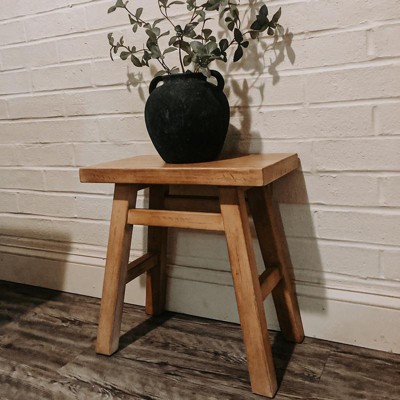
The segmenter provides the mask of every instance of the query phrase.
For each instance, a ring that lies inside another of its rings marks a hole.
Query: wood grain
[[[265,267],[268,268],[272,265],[279,265],[282,278],[273,291],[273,297],[281,330],[287,339],[294,342],[301,343],[304,338],[304,332],[299,308],[293,280],[291,274],[293,269],[282,222],[279,209],[272,196],[272,189],[270,185],[269,187],[255,188],[248,192],[249,206],[252,214]]]
[[[112,357],[96,356],[93,350],[100,300],[92,298],[15,284],[0,282],[0,399],[5,400],[80,400],[84,399],[147,400],[262,400],[251,392],[241,331],[239,325],[169,313],[159,317],[147,318],[142,307],[125,304],[122,328],[121,350]],[[270,338],[278,374],[282,380],[275,400],[351,400],[355,399],[374,400],[379,399],[396,400],[400,398],[399,376],[400,366],[400,355],[375,351],[309,338],[300,346],[289,347],[280,335],[270,332]]]
[[[146,313],[150,315],[159,315],[165,310],[167,275],[166,277],[167,257],[168,227],[159,227],[149,226],[148,229],[147,243],[148,251],[157,255],[157,266],[149,271],[146,276]],[[151,186],[149,194],[149,209],[152,210],[157,209],[162,211],[165,207],[165,197],[168,193],[168,187],[163,185],[156,186]]]
[[[205,163],[187,164],[165,164],[159,156],[140,156],[91,166],[79,169],[81,182],[107,183],[138,183],[153,184],[196,185],[251,186],[263,186],[285,175],[298,168],[299,162],[297,154],[289,153],[282,154],[255,154]]]
[[[275,266],[268,268],[261,274],[259,279],[260,281],[262,296],[263,300],[269,295],[278,284],[282,278],[282,275],[279,266]]]
[[[152,253],[147,253],[137,259],[133,261],[128,264],[127,272],[126,283],[130,282],[135,279],[141,275],[145,272],[157,266],[158,262],[158,255],[150,254]]]
[[[126,279],[132,235],[132,226],[127,224],[128,211],[136,206],[137,186],[131,185],[116,184],[115,187],[109,237],[101,305],[96,350],[97,354],[112,355],[118,348],[123,304],[125,291]]]
[[[267,325],[259,279],[252,242],[245,198],[242,191],[232,188],[220,188],[220,205],[224,223],[229,255],[235,290],[236,298],[246,351],[251,382],[252,392],[273,398],[277,389],[277,383],[270,344],[267,333]]]
[[[220,231],[224,230],[221,214],[219,213],[206,213],[200,212],[178,211],[136,209],[134,210],[130,210],[128,214],[128,223],[134,225],[158,226],[163,227],[169,227],[193,229],[203,230]]]

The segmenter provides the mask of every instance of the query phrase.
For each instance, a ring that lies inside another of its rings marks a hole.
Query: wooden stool
[[[125,285],[146,271],[146,313],[153,315],[161,314],[165,309],[167,233],[168,227],[185,228],[225,232],[247,358],[251,384],[253,392],[264,396],[273,397],[277,389],[277,383],[263,304],[263,300],[272,292],[281,330],[286,339],[298,343],[303,341],[304,333],[295,291],[290,272],[291,263],[278,207],[273,203],[271,183],[299,167],[297,154],[259,154],[199,164],[166,164],[157,156],[140,156],[80,169],[81,182],[115,183],[115,187],[96,350],[99,354],[110,355],[118,351]],[[148,225],[148,253],[131,262],[129,257],[133,225]],[[259,277],[252,242],[246,196],[254,222],[266,270]],[[150,187],[149,209],[135,209],[137,191]],[[218,197],[203,197],[213,186]],[[200,185],[200,198],[193,188],[185,185]],[[177,195],[177,184],[180,191]]]

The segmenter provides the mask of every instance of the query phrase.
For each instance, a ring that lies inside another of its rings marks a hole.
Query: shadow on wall
[[[51,230],[38,232],[26,229],[20,231],[11,229],[3,228],[1,238],[0,263],[0,281],[14,282],[28,285],[44,287],[59,290],[63,290],[66,270],[65,256],[70,253],[70,237],[64,233]],[[1,282],[0,300],[5,297],[8,302],[13,299],[13,309],[0,308],[0,327],[8,324],[17,320],[34,308],[42,304],[57,298],[60,294],[54,291],[38,292],[36,297],[32,299],[32,291],[25,287]],[[49,249],[46,243],[59,243]],[[57,257],[57,248],[61,257]],[[52,258],[48,258],[51,251]]]
[[[283,220],[294,270],[294,277],[296,278],[298,295],[300,295],[300,305],[302,312],[313,314],[326,314],[328,306],[324,287],[324,283],[321,278],[323,275],[322,262],[315,231],[314,224],[313,212],[310,207],[306,184],[303,173],[300,168],[274,183],[274,198],[280,205]],[[309,278],[304,279],[305,273],[308,278],[313,274],[318,277],[319,281],[310,283]],[[310,293],[310,290],[318,290],[318,292]]]

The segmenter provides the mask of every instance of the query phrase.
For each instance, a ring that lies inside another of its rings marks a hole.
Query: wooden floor
[[[263,399],[251,394],[240,330],[240,326],[169,313],[160,318],[148,318],[141,307],[127,305],[124,310],[121,350],[112,357],[97,356],[94,351],[99,305],[98,299],[62,293],[20,285],[0,282],[0,400],[117,399],[161,399],[165,400],[230,399]],[[371,399],[400,400],[400,356],[307,338],[303,344],[294,347],[282,340],[279,335],[271,333],[275,360],[281,385],[275,399],[316,399],[320,400]]]

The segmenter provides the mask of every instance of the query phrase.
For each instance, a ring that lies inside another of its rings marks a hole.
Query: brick
[[[275,139],[290,138],[353,137],[374,135],[373,121],[372,116],[372,106],[356,106],[325,108],[305,108],[290,110],[265,110],[255,113],[250,113],[246,110],[237,110],[232,118],[231,123],[241,131],[243,136],[248,135],[253,137],[256,131],[259,136],[266,139],[271,138]],[[245,128],[251,126],[251,130]]]
[[[62,219],[55,219],[51,221],[52,223],[52,229],[56,232],[62,232],[66,237],[68,242],[72,242],[76,243],[103,246],[107,246],[109,229],[109,222],[101,221],[75,220],[77,221]]]
[[[74,145],[76,165],[81,166],[86,166],[92,164],[126,158],[139,155],[152,154],[157,154],[152,144],[148,142],[144,142],[142,143],[133,143],[129,144],[119,143],[113,144],[109,143],[83,144],[78,144]]]
[[[109,46],[106,33],[100,33],[96,32],[94,33],[89,32],[83,36],[61,38],[57,40],[57,43],[60,61],[64,62],[96,58],[107,57],[109,53]]]
[[[62,89],[83,88],[92,86],[91,79],[91,67],[89,63],[77,64],[46,67],[32,70],[32,82],[34,91],[38,91]]]
[[[80,118],[78,119],[57,119],[30,121],[16,121],[0,123],[0,129],[2,133],[2,138],[5,143],[14,143],[27,144],[31,143],[76,142],[98,141],[99,138],[97,122],[95,119]]]
[[[400,135],[400,118],[398,117],[400,114],[400,103],[396,103],[392,104],[384,104],[376,106],[376,116],[378,128],[377,134],[386,135]]]
[[[344,244],[324,242],[316,239],[307,239],[291,238],[288,242],[290,252],[294,265],[295,270],[300,269],[349,275],[366,278],[370,277],[379,278],[380,273],[379,256],[379,250],[375,249]]]
[[[62,94],[42,94],[40,95],[34,95],[17,97],[8,99],[9,115],[12,119],[30,118],[63,116],[65,114],[64,95]]]
[[[394,245],[398,245],[400,234],[400,214],[395,214],[383,213],[378,211],[370,212],[352,211],[319,211],[317,217],[317,227],[318,237],[328,239],[332,239],[344,241],[352,241],[373,244]]]
[[[338,205],[343,206],[379,206],[378,178],[359,174],[357,175],[324,174],[318,175],[304,175],[300,172],[290,174],[290,175],[278,181],[274,185],[274,193],[278,201],[282,203]],[[354,190],[355,181],[357,184],[357,190]]]
[[[111,196],[99,196],[95,197],[77,196],[76,199],[76,216],[79,218],[100,220],[104,220],[109,221],[111,216],[112,200]]]
[[[389,176],[391,177],[381,178],[380,181],[380,189],[382,205],[387,206],[396,207],[400,207],[400,176]]]
[[[349,70],[333,71],[314,74],[307,77],[307,98],[310,103],[322,103],[332,101],[344,101],[364,99],[385,98],[391,98],[400,96],[400,81],[398,78],[400,75],[400,65],[356,68]]]
[[[29,40],[34,40],[69,34],[79,32],[83,32],[86,28],[86,24],[84,12],[78,8],[69,8],[53,12],[50,19],[47,14],[33,16],[25,21],[25,25],[27,36]]]
[[[26,166],[69,166],[74,164],[73,148],[71,144],[51,144],[47,145],[21,145],[17,146],[17,152],[20,163]]]
[[[387,279],[396,280],[400,280],[400,251],[396,250],[384,250],[382,257],[382,264],[384,276]]]
[[[71,217],[75,217],[75,200],[74,196],[57,195],[44,193],[19,193],[19,198],[20,212],[24,214],[30,214],[46,216]]]
[[[90,30],[101,29],[115,26],[124,25],[129,25],[129,20],[128,15],[125,10],[117,9],[114,13],[108,14],[107,11],[110,6],[108,3],[98,2],[92,2],[92,4],[88,4],[85,8],[88,29]],[[130,7],[130,9],[134,7],[135,9],[141,6],[139,1],[135,1],[135,4]],[[144,11],[149,9],[147,2],[146,4],[143,4]],[[153,15],[152,14],[152,18],[158,18]]]
[[[54,240],[56,232],[53,229],[53,225],[52,220],[41,217],[22,215],[2,215],[2,235],[48,240]]]
[[[297,76],[287,76],[278,83],[280,84],[275,86],[273,78],[259,78],[256,83],[253,79],[236,79],[229,78],[227,81],[227,86],[225,90],[227,94],[231,107],[240,107],[270,105],[293,104],[298,104],[304,102],[304,86],[303,77]]]
[[[9,44],[25,42],[26,38],[24,26],[22,21],[10,21],[8,22],[0,23],[0,45],[7,45]]]
[[[18,160],[15,147],[16,146],[4,144],[0,144],[0,166],[17,166],[18,164]]]
[[[306,24],[309,31],[314,31],[353,26],[358,26],[361,24],[373,21],[394,19],[400,17],[400,8],[397,0],[355,0],[351,1],[343,0],[313,0],[308,3],[308,9],[306,13],[308,17]]]
[[[39,13],[54,10],[58,8],[65,7],[70,7],[75,4],[86,2],[88,0],[36,0],[33,2],[22,0],[2,0],[2,11],[0,15],[0,19],[7,19]]]
[[[0,188],[7,189],[19,189],[40,190],[44,190],[44,182],[43,171],[35,169],[36,170],[23,168],[13,169],[0,168]]]
[[[302,171],[310,171],[313,163],[312,147],[312,143],[299,140],[266,140],[259,138],[254,134],[253,139],[241,139],[239,131],[231,128],[226,139],[222,154],[227,157],[232,155],[258,153],[298,153],[301,161],[301,167]]]
[[[30,75],[28,71],[14,71],[10,72],[4,72],[0,73],[0,95],[8,94],[29,93],[31,92],[31,88]]]
[[[296,68],[310,68],[339,65],[350,63],[362,62],[372,58],[368,55],[367,40],[367,36],[365,31],[361,30],[359,31],[340,33],[334,33],[321,36],[317,36],[307,35],[306,37],[299,39],[295,36],[291,42],[289,35],[284,41],[280,40],[273,50],[286,55],[282,60],[278,57],[279,62],[276,68],[276,73],[272,62],[275,58],[274,52],[266,52],[264,56],[264,61],[267,66],[271,64],[273,66],[268,68],[269,74],[274,73],[279,74],[280,71]],[[254,61],[253,57],[248,57],[241,63],[246,71],[254,69]]]
[[[150,139],[146,129],[144,118],[143,116],[106,116],[98,119],[100,140],[102,141],[115,143],[118,142],[128,142],[134,140],[142,140],[147,141]]]
[[[280,204],[280,208],[285,232],[288,237],[316,237],[316,227],[317,223],[316,218],[316,211],[310,209],[309,205],[296,205]]]
[[[371,31],[372,49],[372,55],[379,57],[389,57],[400,56],[400,43],[397,39],[400,35],[400,23],[395,25],[386,25],[375,28]]]
[[[0,213],[16,213],[19,211],[18,208],[18,202],[17,195],[16,193],[12,193],[1,191],[0,192]]]
[[[2,56],[2,64],[4,69],[13,69],[25,67],[34,67],[58,63],[58,58],[56,42],[46,42],[44,43],[32,43],[4,48],[1,50]]]
[[[328,140],[318,141],[314,143],[314,150],[316,169],[322,171],[399,171],[400,147],[400,140],[396,138],[380,138],[365,140],[361,139],[343,140]]]
[[[84,91],[77,93],[66,93],[65,98],[67,113],[69,115],[97,115],[117,113],[142,113],[144,110],[144,104],[136,94],[136,96],[130,93],[125,89],[113,89],[111,90],[96,90]]]
[[[0,98],[0,120],[7,119],[8,119],[8,117],[7,102],[5,100],[1,100]]]
[[[44,171],[45,186],[47,191],[63,192],[80,193],[96,193],[109,194],[113,193],[113,184],[87,184],[80,183],[79,174],[79,169],[50,169]]]
[[[153,79],[149,69],[141,69],[133,68],[130,63],[116,58],[113,63],[110,59],[99,61],[93,63],[93,82],[96,86],[125,85],[130,85],[132,94],[136,94],[139,89],[142,93],[142,98],[147,97],[148,89],[148,83]]]

